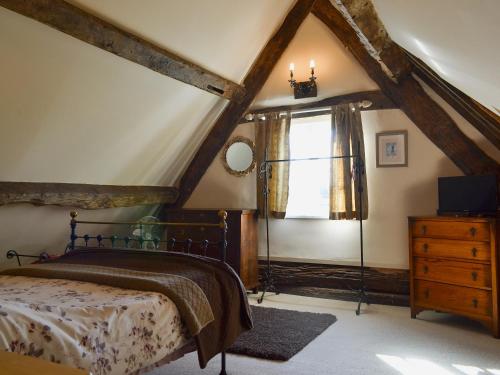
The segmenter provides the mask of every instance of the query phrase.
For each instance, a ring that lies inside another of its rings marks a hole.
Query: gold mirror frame
[[[245,176],[251,173],[255,169],[256,163],[256,153],[255,146],[254,142],[249,139],[245,137],[240,136],[236,136],[229,140],[224,147],[221,157],[223,165],[227,172],[234,176],[241,177]],[[252,152],[252,161],[249,167],[242,171],[237,171],[232,169],[227,162],[227,158],[226,157],[228,149],[235,143],[239,143],[240,142],[247,144],[250,148]]]

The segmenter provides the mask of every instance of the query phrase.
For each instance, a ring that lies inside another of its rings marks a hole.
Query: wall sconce
[[[290,79],[289,81],[290,85],[294,90],[294,95],[295,99],[307,98],[312,97],[317,97],[317,92],[316,77],[314,76],[315,62],[314,60],[310,60],[311,76],[308,81],[301,82],[297,82],[294,78],[293,74],[295,69],[295,64],[291,63],[289,67],[290,75]]]

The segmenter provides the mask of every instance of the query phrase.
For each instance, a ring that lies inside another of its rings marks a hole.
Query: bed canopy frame
[[[263,276],[262,293],[258,300],[259,304],[263,302],[266,292],[274,292],[279,295],[279,291],[275,284],[270,257],[269,215],[269,178],[272,168],[272,164],[289,162],[302,161],[330,160],[337,159],[349,159],[353,160],[354,166],[354,173],[353,177],[357,183],[357,190],[359,205],[358,215],[359,227],[360,249],[360,283],[357,292],[357,296],[358,306],[357,304],[356,315],[360,315],[361,304],[365,303],[369,306],[369,300],[366,292],[365,279],[364,253],[363,230],[363,202],[362,198],[363,190],[362,177],[365,173],[365,164],[361,154],[361,145],[358,141],[356,154],[352,155],[348,155],[324,157],[301,158],[291,159],[268,159],[268,148],[265,149],[264,161],[261,163],[259,173],[264,182],[263,192],[264,198],[264,214],[266,226],[266,269]]]

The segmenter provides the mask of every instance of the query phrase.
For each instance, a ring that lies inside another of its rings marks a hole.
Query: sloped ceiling
[[[42,24],[0,7],[0,45],[2,52],[0,64],[0,175],[2,180],[137,185],[173,185],[226,101],[203,91],[161,75],[73,38]],[[191,0],[175,1],[148,1],[148,6],[133,0],[88,1],[74,1],[74,3],[131,31],[194,61],[236,82],[240,81],[263,46],[281,22],[294,0],[238,2],[227,0],[199,1]]]
[[[118,184],[171,185],[175,183],[226,102],[212,95],[159,74],[82,42],[30,19],[0,7],[0,43],[2,54],[0,61],[0,174],[2,180]],[[294,2],[290,0],[213,0],[209,1],[191,0],[175,1],[149,0],[147,4],[134,0],[69,0],[74,4],[87,10],[236,82],[240,82],[263,46],[279,25]],[[467,0],[419,1],[375,0],[375,5],[392,38],[433,67],[439,64],[448,81],[490,108],[500,106],[499,51],[491,41],[491,36],[500,34],[494,16],[499,13],[500,2],[485,0],[475,6]],[[320,21],[310,14],[303,24],[255,101],[254,107],[295,103],[288,82],[288,64],[294,61],[298,80],[307,79],[309,58],[316,59],[319,91],[319,98],[378,88],[375,84]]]
[[[276,65],[266,83],[254,101],[252,108],[303,103],[314,101],[333,96],[361,91],[376,90],[378,87],[354,58],[344,47],[335,35],[317,18],[311,14],[304,21],[291,42]],[[289,78],[289,65],[292,61],[295,65],[295,80],[304,81],[310,77],[309,60],[314,59],[316,63],[315,75],[317,76],[318,92],[318,97],[298,100],[294,99],[292,90],[288,82]]]
[[[445,80],[496,113],[500,114],[500,51],[497,40],[500,35],[500,23],[498,19],[500,12],[500,1],[496,0],[473,1],[467,0],[373,0],[376,9],[391,38],[397,43],[421,59]]]
[[[218,0],[203,1],[197,0],[168,1],[162,0],[150,0],[146,2],[134,0],[69,0],[69,2],[175,53],[235,82],[240,82],[261,49],[281,22],[295,0],[254,0],[250,1]]]

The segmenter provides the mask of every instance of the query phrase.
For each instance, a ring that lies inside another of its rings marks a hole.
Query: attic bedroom
[[[499,270],[500,52],[493,43],[500,35],[500,1],[363,0],[0,0],[0,375],[239,374],[500,375]]]

